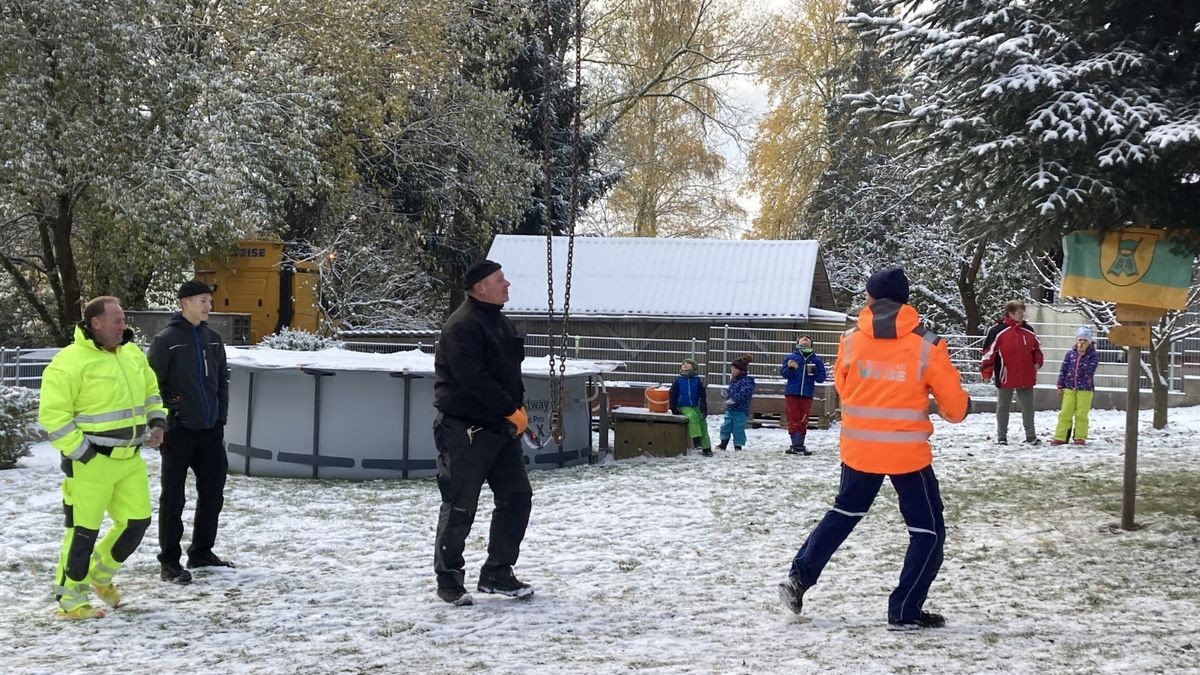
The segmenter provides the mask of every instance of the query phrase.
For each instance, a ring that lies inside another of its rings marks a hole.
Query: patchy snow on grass
[[[809,432],[810,457],[784,455],[786,432],[752,429],[746,450],[672,458],[647,458],[531,473],[535,507],[516,573],[538,589],[528,601],[475,594],[475,607],[453,608],[434,597],[433,538],[440,498],[434,480],[343,482],[230,476],[216,553],[237,562],[237,570],[199,571],[189,587],[159,581],[155,525],[116,579],[128,602],[98,621],[64,622],[53,618],[51,583],[62,531],[59,460],[50,446],[40,443],[16,470],[0,471],[0,655],[6,673],[74,672],[433,673],[574,673],[1015,672],[1194,672],[1200,669],[1200,591],[1195,583],[1200,551],[1200,409],[1172,409],[1169,428],[1155,432],[1142,417],[1137,531],[1116,529],[1121,507],[1124,412],[1093,411],[1093,439],[1087,446],[996,446],[994,415],[975,415],[962,425],[936,424],[935,461],[947,510],[946,560],[926,608],[946,614],[947,627],[910,634],[886,631],[886,598],[898,576],[907,537],[889,484],[805,598],[805,616],[790,616],[775,593],[799,544],[830,505],[837,486],[836,429]],[[467,549],[469,587],[485,557],[491,499],[486,489]],[[158,457],[147,451],[153,496],[158,494]],[[1055,413],[1037,413],[1038,429],[1052,428]]]

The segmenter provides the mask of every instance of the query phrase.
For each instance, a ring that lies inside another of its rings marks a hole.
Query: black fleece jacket
[[[167,408],[170,429],[180,426],[190,430],[197,431],[225,425],[228,414],[229,374],[223,342],[219,334],[209,329],[205,321],[194,327],[180,312],[176,312],[164,329],[154,337],[149,350],[148,359],[157,376],[161,395]]]
[[[449,317],[443,327],[435,353],[435,407],[443,413],[488,427],[505,428],[505,418],[523,404],[524,391],[520,365],[524,358],[524,341],[511,321],[501,313],[501,307],[469,297]]]

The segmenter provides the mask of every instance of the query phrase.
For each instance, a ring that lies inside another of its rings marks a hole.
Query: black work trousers
[[[161,492],[159,500],[158,527],[160,552],[158,556],[160,563],[179,563],[181,555],[181,541],[183,533],[182,515],[186,501],[185,490],[188,469],[192,469],[196,482],[197,498],[191,542],[187,550],[190,558],[211,554],[218,528],[218,521],[223,505],[228,462],[223,442],[224,427],[219,425],[210,429],[195,431],[178,426],[167,432],[161,448]]]
[[[482,486],[486,482],[493,493],[494,505],[488,547],[488,556],[481,573],[485,575],[508,576],[517,560],[530,516],[532,491],[527,474],[520,440],[498,430],[485,429],[455,418],[439,415],[434,427],[434,438],[438,453],[438,483],[442,499],[436,535],[434,562],[438,588],[458,588],[464,585],[464,547],[475,517]]]

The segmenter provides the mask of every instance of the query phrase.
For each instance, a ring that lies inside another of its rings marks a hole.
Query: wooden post
[[[598,449],[601,457],[609,452],[610,409],[610,401],[608,392],[602,389],[599,395],[599,410],[598,408],[599,427],[598,431],[599,443]]]
[[[1138,435],[1138,422],[1140,403],[1140,380],[1141,346],[1130,346],[1128,350],[1126,421],[1124,451],[1124,468],[1121,528],[1128,531],[1135,528],[1134,518],[1135,514]]]
[[[1141,354],[1143,347],[1149,347],[1151,338],[1150,323],[1158,320],[1165,313],[1164,309],[1121,303],[1116,304],[1116,319],[1124,323],[1111,328],[1108,335],[1109,342],[1115,345],[1127,347],[1128,364],[1127,369],[1126,415],[1121,529],[1132,530],[1136,527],[1135,519],[1138,432],[1140,405]]]

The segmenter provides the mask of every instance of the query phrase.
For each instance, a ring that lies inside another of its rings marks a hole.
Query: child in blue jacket
[[[707,427],[707,395],[704,380],[699,376],[696,362],[689,358],[682,362],[679,375],[675,379],[669,390],[669,405],[672,413],[687,416],[689,435],[695,448],[701,449],[703,455],[712,456],[712,447]]]
[[[748,374],[749,363],[753,360],[750,355],[745,355],[731,361],[730,370],[731,380],[727,388],[725,404],[726,411],[724,420],[720,430],[720,439],[719,448],[725,451],[732,436],[736,450],[741,450],[746,441],[746,430],[751,401],[755,387],[755,379]]]
[[[1080,326],[1076,332],[1076,345],[1063,359],[1056,385],[1062,394],[1062,403],[1057,426],[1051,445],[1061,445],[1067,443],[1067,437],[1073,428],[1074,445],[1085,445],[1088,432],[1088,418],[1094,395],[1094,375],[1098,365],[1098,354],[1093,343],[1093,334],[1088,326]]]
[[[826,381],[826,367],[823,361],[814,351],[811,338],[802,334],[797,340],[794,350],[785,357],[780,367],[780,376],[786,381],[785,398],[786,413],[791,444],[785,453],[789,454],[812,455],[804,443],[813,400],[815,384]]]

